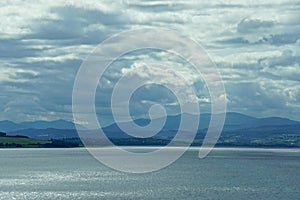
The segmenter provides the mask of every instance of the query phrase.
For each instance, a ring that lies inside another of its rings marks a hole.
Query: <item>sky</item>
[[[58,0],[52,1],[30,0],[0,1],[0,110],[0,120],[11,120],[17,122],[39,120],[55,120],[59,119],[72,120],[72,90],[77,71],[82,63],[98,44],[110,37],[123,31],[147,27],[172,29],[198,42],[203,47],[217,67],[223,80],[227,97],[227,111],[238,112],[258,117],[280,116],[300,121],[300,21],[300,0],[256,1],[240,0],[204,1],[163,1],[123,0],[119,1],[101,0],[78,1]],[[150,63],[167,65],[187,78],[191,87],[196,91],[199,104],[203,112],[209,112],[210,106],[209,94],[204,82],[190,70],[187,63],[166,52],[149,50],[129,53],[113,63],[98,87],[96,98],[97,113],[106,124],[112,120],[109,101],[114,81],[118,80],[124,73],[130,73],[135,76],[145,77]],[[153,103],[159,102],[165,106],[168,114],[175,114],[179,112],[176,96],[163,87],[153,85],[142,88],[133,95],[130,110],[133,118],[145,117],[147,110]],[[180,83],[173,77],[164,77],[165,69],[162,68],[158,73],[157,79],[164,80],[176,87],[180,87]]]

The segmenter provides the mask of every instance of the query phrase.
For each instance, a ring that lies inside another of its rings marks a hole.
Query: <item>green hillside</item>
[[[51,142],[52,141],[47,141],[39,140],[23,137],[17,137],[19,136],[13,137],[1,136],[0,139],[0,148],[3,147],[9,148],[22,147],[40,147],[46,144],[50,144]]]

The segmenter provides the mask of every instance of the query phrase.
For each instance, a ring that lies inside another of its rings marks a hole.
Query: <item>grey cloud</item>
[[[127,28],[149,26],[171,28],[198,39],[205,43],[206,50],[211,52],[212,59],[216,56],[229,56],[217,64],[224,81],[229,100],[229,110],[260,116],[264,114],[273,115],[284,115],[289,118],[291,112],[299,119],[296,107],[299,106],[299,94],[297,86],[300,76],[297,70],[300,62],[299,57],[295,50],[299,44],[300,33],[298,18],[294,16],[297,11],[296,3],[275,3],[271,8],[268,2],[245,3],[241,2],[224,4],[207,2],[194,2],[167,3],[163,1],[150,2],[140,1],[129,1],[128,5],[121,7],[127,10],[114,9],[103,11],[97,8],[66,6],[58,6],[50,8],[47,15],[42,14],[40,19],[29,20],[24,23],[32,32],[26,35],[10,35],[12,39],[0,39],[0,56],[4,67],[8,66],[25,70],[14,73],[0,82],[0,97],[1,109],[6,111],[0,115],[1,119],[9,119],[26,120],[42,118],[48,119],[67,118],[71,117],[71,101],[74,78],[82,60],[74,56],[84,57],[87,53],[86,46],[93,47],[104,39]],[[96,104],[97,108],[102,117],[111,116],[110,105],[108,101],[115,81],[121,76],[120,72],[111,68],[103,77],[102,86],[97,89]],[[156,101],[161,101],[167,105],[170,110],[176,111],[175,107],[171,106],[172,100],[171,95],[165,94],[161,95],[162,90],[145,90],[146,94],[143,92],[137,93],[133,102],[133,112],[140,114],[145,114],[141,99],[148,106]],[[137,58],[143,60],[169,61],[168,65],[181,62],[163,54],[162,59],[148,52],[141,52],[148,56]],[[207,96],[205,84],[201,82],[195,82],[193,86],[199,98]],[[122,59],[118,66],[129,66],[137,59],[133,55],[133,59]],[[268,14],[262,12],[268,7],[277,15],[273,22]],[[52,60],[56,55],[62,56],[59,62]],[[282,51],[282,55],[273,56],[276,51]],[[260,14],[249,17],[244,17],[256,12]],[[255,53],[249,56],[251,60],[247,60],[247,53]],[[283,51],[285,48],[290,48],[294,51]],[[260,56],[259,52],[271,52]],[[55,18],[48,18],[49,14],[53,14]],[[279,12],[281,8],[285,9],[284,13]],[[77,5],[86,3],[82,1]]]
[[[1,81],[0,86],[2,93],[6,95],[6,97],[3,103],[3,110],[9,110],[13,113],[23,113],[22,116],[10,116],[11,119],[26,120],[26,116],[38,116],[46,119],[50,112],[55,113],[61,113],[61,115],[54,116],[49,116],[49,119],[56,119],[65,115],[64,113],[71,113],[72,93],[74,78],[82,60],[68,60],[63,62],[49,62],[47,61],[43,62],[21,63],[22,62],[16,63],[16,68],[29,69],[39,72],[35,75],[26,72],[17,73],[7,81]],[[25,80],[21,82],[15,82],[15,80]],[[15,99],[23,99],[22,101],[18,101]],[[0,117],[8,113],[2,113]],[[18,103],[18,106],[13,106]]]
[[[100,10],[96,10],[86,9],[69,6],[67,7],[57,7],[51,8],[50,12],[58,15],[58,19],[47,19],[49,18],[42,19],[33,23],[32,32],[31,34],[26,36],[26,38],[36,39],[51,40],[68,40],[69,44],[75,43],[86,44],[93,44],[101,42],[105,38],[107,37],[110,31],[116,29],[118,30],[126,25],[126,20],[124,16],[123,17],[117,14],[111,14],[103,12]],[[101,28],[97,28],[89,30],[90,25],[97,27],[103,27],[108,30],[101,30]]]
[[[257,32],[243,36],[232,36],[219,40],[213,41],[218,44],[229,45],[233,46],[236,45],[261,45],[268,44],[276,46],[281,46],[291,44],[296,44],[298,40],[299,42],[300,36],[300,32],[283,33],[273,34],[265,34],[261,32],[257,31]],[[247,39],[249,38],[253,38],[251,40]],[[259,35],[264,35],[262,36]]]
[[[299,30],[297,32],[285,33],[272,34],[264,36],[260,39],[259,40],[257,43],[266,43],[274,45],[278,45],[295,44],[300,38],[300,34]]]
[[[0,39],[0,58],[21,58],[31,56],[36,56],[37,54],[37,49],[32,47],[31,48],[31,44],[23,41],[19,39]]]
[[[259,28],[260,29],[269,28],[273,27],[275,23],[272,21],[265,21],[257,19],[253,19],[245,18],[238,23],[237,28],[238,32],[242,33],[257,32]]]
[[[177,104],[177,99],[175,95],[171,91],[164,87],[160,85],[149,85],[151,86],[143,87],[139,88],[133,95],[131,99],[130,106],[131,110],[136,116],[141,115],[147,113],[151,105],[158,103],[164,106],[165,107],[168,114],[172,114],[177,111],[178,113],[179,109],[179,108]]]
[[[149,1],[150,2],[136,3],[131,3],[130,1],[124,4],[127,8],[129,8],[142,11],[143,12],[168,12],[172,11],[173,12],[180,11],[191,8],[191,7],[186,4],[180,3],[176,3],[164,2],[162,1],[158,3],[153,4],[153,2]]]
[[[270,109],[274,109],[276,110],[285,108],[286,100],[279,92],[275,92],[271,90],[271,87],[262,87],[260,83],[247,82],[249,83],[229,84],[228,82],[226,86],[227,90],[227,95],[229,100],[228,105],[230,110],[235,110],[239,107],[240,110],[246,109],[247,111],[252,112],[262,111]]]
[[[239,4],[232,4],[234,3],[230,4],[221,3],[213,6],[216,8],[224,9],[233,8],[243,8],[246,6]]]
[[[299,65],[300,61],[300,56],[294,55],[294,52],[291,50],[284,50],[280,56],[268,58],[263,58],[258,61],[261,65],[264,65],[269,67],[272,68],[276,67],[289,66],[297,64]]]
[[[21,80],[19,79],[32,80],[36,78],[38,76],[32,73],[26,72],[18,72],[16,73],[12,76],[9,77],[10,79]]]
[[[232,38],[228,38],[221,40],[214,41],[217,43],[227,45],[243,45],[251,43],[246,39],[242,37],[230,37]]]

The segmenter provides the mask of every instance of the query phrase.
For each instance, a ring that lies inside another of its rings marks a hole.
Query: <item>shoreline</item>
[[[116,148],[129,149],[151,149],[164,148],[162,147],[169,149],[176,149],[189,148],[186,150],[198,150],[202,147],[200,146],[191,146],[187,147],[181,146],[173,146],[165,147],[167,146],[148,145],[144,146],[140,145],[123,145],[119,146],[113,146],[93,147],[87,147],[83,146],[77,147],[0,147],[0,150],[11,149],[21,149],[19,150],[26,149],[112,149]],[[272,146],[216,146],[212,148],[215,149],[219,149],[217,150],[226,149],[264,149],[268,150],[277,149],[287,150],[298,149],[300,150],[300,147],[292,147]],[[205,146],[204,149],[206,149]]]

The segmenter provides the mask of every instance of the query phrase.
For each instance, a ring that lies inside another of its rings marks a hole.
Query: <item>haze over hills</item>
[[[242,114],[231,112],[227,112],[224,127],[227,130],[241,129],[254,127],[267,126],[295,125],[300,124],[300,122],[292,120],[285,118],[275,117],[261,118],[257,118]],[[3,120],[5,121],[0,121],[0,131],[5,132],[12,132],[20,130],[29,129],[62,129],[60,130],[69,129],[76,129],[74,123],[69,121],[64,120],[48,121],[36,121],[16,123],[8,120]],[[176,115],[172,116],[167,116],[166,122],[162,130],[176,130],[179,126],[182,115]],[[211,114],[205,113],[201,114],[199,122],[199,130],[207,129],[211,118]],[[109,131],[120,131],[119,126],[115,123],[105,127],[104,126],[104,130]],[[137,125],[143,126],[149,124],[150,120],[148,119],[138,119],[134,121]],[[189,114],[183,114],[191,123],[196,117],[195,115]],[[122,122],[123,126],[132,122]],[[82,129],[85,128],[82,126],[78,126]],[[160,120],[160,118],[153,120]]]
[[[5,132],[10,132],[27,129],[50,129],[48,128],[57,129],[76,129],[74,123],[69,121],[64,120],[46,121],[35,121],[16,123],[11,121],[5,120],[4,121],[0,121],[0,131]]]
[[[0,131],[5,132],[9,132],[19,130],[21,130],[26,128],[28,128],[22,125],[11,121],[5,120],[4,121],[0,121]]]
[[[20,124],[23,125],[23,126],[38,129],[45,129],[49,128],[62,129],[75,129],[75,124],[72,122],[71,122],[64,120],[57,120],[55,121],[42,121],[24,122]]]
[[[219,140],[222,144],[234,145],[265,144],[273,144],[300,146],[300,122],[284,118],[277,117],[261,118],[257,118],[238,113],[229,112],[227,113],[225,122],[221,137]],[[7,121],[0,121],[0,131],[5,132],[9,135],[20,135],[27,136],[31,138],[46,140],[52,139],[73,138],[79,138],[78,134],[75,128],[75,123],[63,120],[51,121],[41,121],[17,123],[5,120]],[[161,131],[152,138],[158,139],[171,140],[177,132],[182,115],[178,115],[174,116],[167,116],[165,124]],[[199,124],[198,132],[194,142],[201,143],[206,133],[210,121],[211,115],[209,114],[201,114]],[[122,131],[116,123],[103,128],[103,129],[107,136],[112,139],[133,139]],[[148,119],[139,119],[134,121],[135,123],[142,126],[149,124],[150,120]],[[182,114],[192,123],[196,116],[188,114]],[[130,122],[123,122],[122,126],[128,126]],[[190,130],[181,130],[187,132]],[[161,119],[153,119],[157,121]],[[87,134],[92,133],[87,131]]]
[[[292,120],[285,118],[276,117],[262,118],[257,118],[242,114],[231,112],[226,113],[226,117],[223,130],[233,130],[249,128],[253,127],[268,126],[296,125],[300,123],[300,122]],[[179,126],[182,115],[176,115],[174,116],[168,116],[165,124],[163,128],[164,131],[173,130],[177,130]],[[211,114],[207,113],[203,113],[205,114],[201,114],[199,122],[198,129],[199,130],[207,129],[211,118]],[[105,127],[104,130],[109,131],[121,131],[117,124],[112,124],[112,125]],[[142,126],[149,124],[150,120],[148,119],[139,119],[134,121],[135,123]],[[191,123],[192,124],[196,117],[195,115],[187,114],[182,114],[187,118],[190,123],[187,127],[191,127]],[[132,122],[124,122],[122,126],[130,126],[126,125]],[[160,119],[153,119],[155,120],[161,120]]]

